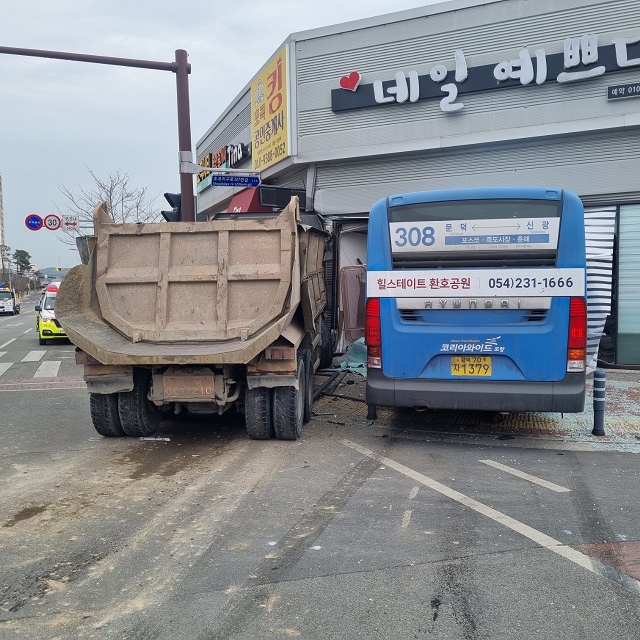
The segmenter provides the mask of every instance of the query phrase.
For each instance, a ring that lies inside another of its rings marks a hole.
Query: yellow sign
[[[252,168],[256,171],[262,171],[289,156],[287,92],[287,50],[285,46],[274,56],[263,70],[254,80],[251,87],[251,121],[252,147]]]

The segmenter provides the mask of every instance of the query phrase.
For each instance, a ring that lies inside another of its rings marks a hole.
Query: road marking
[[[4,351],[0,351],[0,357],[1,357],[7,353],[7,352]]]
[[[23,380],[18,380],[10,382],[4,382],[0,381],[0,393],[9,392],[14,394],[17,392],[24,391],[30,393],[34,391],[63,390],[86,388],[86,384],[83,379],[67,378],[59,378],[49,381],[41,380],[37,382],[30,382]]]
[[[44,377],[56,377],[60,366],[62,361],[56,360],[42,362],[35,373],[33,377],[35,378]]]
[[[527,538],[544,548],[563,557],[595,574],[618,584],[640,597],[640,581],[618,571],[594,559],[527,525],[474,499],[467,496],[392,459],[379,455],[374,452],[346,439],[341,439],[344,445],[353,449],[365,456],[377,461],[415,481],[485,516]]]
[[[521,478],[549,489],[556,492],[570,492],[571,490],[551,482],[545,480],[494,461],[486,459],[488,460],[479,460],[479,462],[503,471],[510,474]]]
[[[407,528],[410,522],[412,513],[412,510],[406,510],[403,515],[401,526],[403,528]]]
[[[42,350],[40,351],[32,351],[27,354],[20,362],[35,362],[40,361],[47,351]]]
[[[418,486],[414,486],[411,491],[409,495],[409,499],[413,499],[417,496],[419,489],[419,487]]]
[[[12,365],[14,363],[0,363],[0,375],[4,374]]]
[[[28,329],[22,333],[24,334],[22,335],[30,333],[33,330],[30,328]]]
[[[17,338],[13,338],[6,342],[1,345],[0,344],[0,349],[4,348],[5,347],[10,344],[16,340],[17,340]]]

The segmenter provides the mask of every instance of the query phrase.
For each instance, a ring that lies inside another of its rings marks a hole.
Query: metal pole
[[[178,131],[179,152],[187,152],[192,162],[192,150],[190,120],[190,111],[188,77],[189,72],[188,55],[185,50],[175,50],[177,105]],[[192,222],[196,219],[194,202],[193,175],[181,171],[180,176],[181,198],[180,205],[182,221]],[[183,153],[179,154],[182,160]]]
[[[592,435],[599,436],[605,436],[604,423],[605,402],[606,394],[606,373],[602,370],[596,370],[594,373],[593,388],[593,401],[594,423]]]

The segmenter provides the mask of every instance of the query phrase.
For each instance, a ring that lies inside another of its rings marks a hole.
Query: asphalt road
[[[315,416],[298,442],[249,441],[239,417],[164,420],[156,440],[109,439],[98,436],[90,424],[87,395],[69,343],[38,347],[31,300],[19,316],[0,319],[0,638],[187,638],[218,639],[301,638],[575,639],[582,638],[633,639],[640,637],[640,507],[636,496],[640,479],[637,454],[583,450],[560,442],[538,447],[535,440],[500,441],[490,437],[472,439],[378,426],[365,422],[343,426],[323,415]]]

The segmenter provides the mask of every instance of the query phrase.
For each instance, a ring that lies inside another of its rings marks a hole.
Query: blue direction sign
[[[258,187],[261,183],[259,176],[235,175],[211,175],[210,178],[212,186],[246,187]]]
[[[43,225],[43,219],[39,215],[35,214],[31,214],[25,218],[25,223],[28,229],[32,230],[37,231],[41,229]]]

